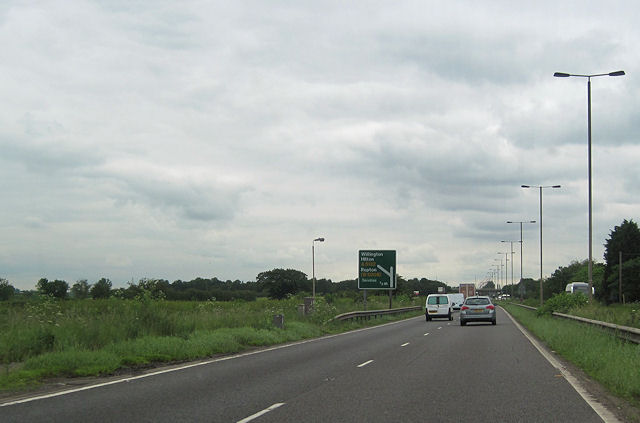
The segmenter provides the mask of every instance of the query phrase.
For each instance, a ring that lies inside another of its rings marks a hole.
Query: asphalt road
[[[27,402],[0,406],[0,421],[5,422],[237,422],[249,418],[256,422],[430,422],[438,421],[571,422],[603,422],[600,418],[567,381],[539,352],[502,311],[498,309],[498,325],[473,323],[461,328],[456,313],[453,323],[446,320],[425,321],[423,316],[387,325],[247,354],[176,370]]]

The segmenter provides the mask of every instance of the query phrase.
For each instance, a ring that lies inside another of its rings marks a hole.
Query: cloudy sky
[[[397,249],[399,275],[442,280],[450,285],[484,280],[510,247],[501,240],[520,240],[519,226],[505,221],[539,220],[539,191],[519,186],[561,184],[563,188],[543,191],[544,275],[548,276],[559,266],[588,258],[587,81],[583,78],[553,78],[554,71],[585,74],[626,70],[627,76],[592,79],[594,258],[602,262],[603,245],[611,230],[625,219],[640,220],[640,117],[640,28],[637,23],[640,7],[636,2],[568,1],[358,1],[49,1],[7,0],[0,4],[0,274],[20,289],[32,289],[39,278],[95,281],[104,276],[120,287],[144,277],[189,280],[196,277],[253,280],[259,272],[281,267],[312,273],[311,240],[322,235],[327,241],[316,244],[316,276],[338,281],[357,277],[358,249]],[[539,276],[539,225],[524,225],[524,277]],[[519,246],[516,242],[514,274],[519,277]]]

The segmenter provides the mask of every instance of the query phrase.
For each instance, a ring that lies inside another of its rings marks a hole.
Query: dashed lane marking
[[[282,406],[286,404],[284,403],[276,403],[263,410],[243,419],[238,421],[237,423],[246,423],[251,421],[261,416]]]

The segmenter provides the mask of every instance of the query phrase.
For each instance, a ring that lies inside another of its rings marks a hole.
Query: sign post
[[[366,290],[370,289],[375,290],[389,290],[389,309],[392,305],[392,290],[397,289],[396,260],[396,250],[359,250],[359,267],[358,288]]]

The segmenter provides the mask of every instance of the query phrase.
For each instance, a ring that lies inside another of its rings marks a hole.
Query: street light
[[[506,262],[504,265],[501,257],[499,260],[500,261],[499,270],[499,284],[495,287],[498,288],[499,288],[500,284],[502,284],[502,270],[503,266],[506,266]],[[497,252],[497,254],[501,255],[504,253],[500,252]],[[498,259],[493,259],[496,261],[498,261]],[[506,259],[506,255],[505,253],[505,257]]]
[[[536,223],[535,219],[530,221],[507,221],[506,223],[510,224],[515,223],[519,223],[520,225],[520,245],[521,249],[520,260],[520,285],[521,283],[522,284],[523,278],[523,236],[522,227],[523,223]],[[520,288],[521,296],[521,300],[522,298],[522,292],[523,286],[521,285]]]
[[[315,284],[316,280],[315,275],[315,242],[324,242],[326,238],[320,237],[315,239],[314,238],[312,245],[312,276],[313,282],[312,291],[313,289],[312,295],[314,299],[314,303],[315,301]]]
[[[543,247],[542,214],[542,194],[543,188],[551,188],[555,189],[557,188],[561,188],[561,185],[545,186],[539,186],[521,185],[522,188],[539,188],[540,208],[539,224],[540,226],[540,288],[540,305],[543,306],[543,283],[542,279],[543,275]]]
[[[587,78],[588,102],[588,197],[589,241],[588,279],[589,287],[589,298],[592,299],[593,294],[592,290],[593,282],[593,277],[592,238],[592,169],[591,148],[592,142],[591,119],[591,78],[602,76],[621,76],[625,75],[625,71],[621,70],[612,72],[599,74],[573,74],[558,72],[554,72],[554,77],[582,77]]]
[[[504,272],[503,287],[507,285],[508,283],[508,263],[510,259],[508,257],[508,252],[503,253],[501,252],[496,253],[499,254],[503,254],[505,255]]]
[[[493,281],[495,286],[498,286],[500,282],[500,278],[501,264],[495,264],[492,266],[495,266],[494,273],[495,276],[492,281]],[[500,259],[494,259],[494,261],[498,261]],[[495,279],[499,279],[498,280],[496,283]]]
[[[516,241],[511,241],[503,240],[500,242],[506,243],[510,243],[511,250],[510,255],[511,253],[511,299],[515,298],[514,297],[513,278],[513,253],[514,255],[513,246],[513,242],[518,242]]]

